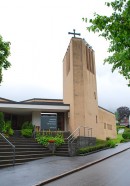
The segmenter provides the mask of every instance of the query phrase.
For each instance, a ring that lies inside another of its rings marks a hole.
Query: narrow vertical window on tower
[[[98,123],[98,119],[96,114],[96,123]]]
[[[94,92],[94,97],[96,100],[96,92]]]
[[[70,70],[70,48],[68,48],[66,55],[66,74],[67,76]]]
[[[89,65],[90,69],[89,67],[91,73],[92,71],[92,58],[91,49],[89,49]]]
[[[91,54],[91,60],[92,70],[93,75],[94,73],[94,54],[92,49]]]
[[[87,69],[90,70],[89,65],[89,50],[87,45],[86,48],[86,59]]]

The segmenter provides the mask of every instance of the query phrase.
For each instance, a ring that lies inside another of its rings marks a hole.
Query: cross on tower
[[[73,31],[74,32],[68,32],[68,34],[73,34],[75,38],[77,34],[78,35],[80,36],[81,34],[80,33],[76,33],[74,28]]]

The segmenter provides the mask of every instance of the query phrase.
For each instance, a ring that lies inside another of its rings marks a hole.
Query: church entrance
[[[24,115],[20,114],[22,115],[14,114],[4,113],[4,117],[5,123],[7,121],[11,121],[12,129],[15,130],[21,130],[22,124],[27,121],[31,122],[32,120],[32,115],[31,114],[27,115]]]

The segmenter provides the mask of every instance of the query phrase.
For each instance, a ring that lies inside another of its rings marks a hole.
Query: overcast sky
[[[16,101],[20,101],[33,98],[46,98],[63,99],[63,94],[62,61],[71,38],[71,35],[67,34],[74,29],[81,34],[81,38],[84,38],[93,48],[95,50],[97,78],[98,104],[103,107],[112,111],[121,106],[126,106],[130,107],[130,88],[127,87],[127,81],[117,72],[111,73],[111,65],[103,65],[103,60],[107,55],[107,48],[109,44],[106,42],[104,38],[99,38],[97,34],[89,33],[86,29],[86,23],[82,22],[82,17],[92,18],[94,12],[110,15],[111,10],[104,5],[105,0],[56,0],[0,0],[0,33],[5,41],[11,41],[11,55],[8,60],[12,63],[12,67],[3,73],[3,81],[0,87],[0,97]]]

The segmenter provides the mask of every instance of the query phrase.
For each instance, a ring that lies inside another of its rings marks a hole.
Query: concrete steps
[[[46,156],[48,156],[52,155],[52,151],[51,151],[46,147],[41,146],[43,145],[38,144],[34,138],[25,138],[19,135],[19,130],[16,135],[8,139],[14,146],[15,144],[15,165],[18,165],[28,161],[30,161],[42,158]],[[0,169],[1,167],[12,166],[13,164],[13,150],[11,146],[4,140],[1,137],[0,140]],[[67,140],[66,141],[67,137],[71,134],[68,132],[63,132],[63,135],[65,139],[65,143],[61,145],[62,146],[56,148],[55,155],[60,156],[69,156]]]
[[[61,145],[61,146],[56,148],[55,155],[58,156],[69,156],[68,145],[68,144],[66,141],[65,143]]]
[[[47,148],[46,148],[39,144],[32,138],[26,139],[28,138],[17,137],[13,137],[9,138],[9,142],[10,140],[12,144],[15,145],[15,164],[18,165],[28,161],[30,161],[42,158],[46,156],[48,156],[52,155],[51,151]],[[5,142],[1,137],[0,139],[0,167],[10,166],[13,165],[13,150],[7,142]]]

